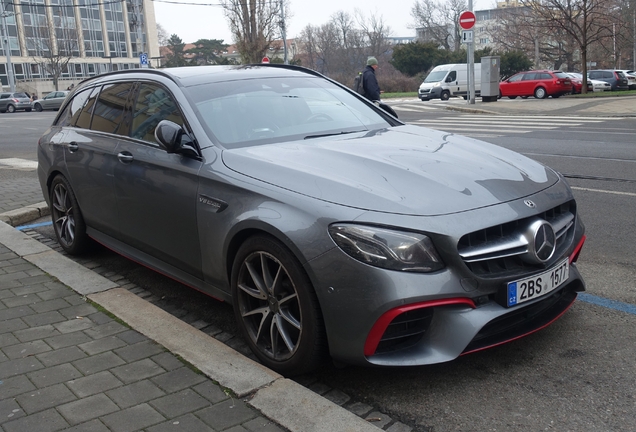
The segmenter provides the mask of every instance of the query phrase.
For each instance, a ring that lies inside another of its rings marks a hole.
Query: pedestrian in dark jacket
[[[363,86],[365,93],[365,97],[372,101],[379,101],[381,92],[375,73],[378,67],[378,60],[374,57],[370,57],[367,61],[367,65],[363,72]]]

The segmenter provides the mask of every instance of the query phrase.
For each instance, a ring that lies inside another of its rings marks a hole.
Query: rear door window
[[[128,124],[124,119],[128,117],[125,115],[128,104],[127,104],[132,88],[132,83],[126,81],[125,83],[109,84],[104,85],[95,104],[91,126],[92,130],[100,131],[110,133],[128,134]]]

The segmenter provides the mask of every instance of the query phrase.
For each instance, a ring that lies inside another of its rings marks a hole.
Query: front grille
[[[570,201],[535,216],[514,221],[466,234],[460,240],[458,244],[458,251],[466,266],[477,276],[484,278],[513,277],[542,269],[552,264],[562,257],[572,243],[574,235],[576,214],[576,206],[574,201]],[[532,221],[542,219],[548,222],[553,226],[557,239],[556,249],[551,260],[544,265],[528,263],[520,258],[529,250],[522,234]]]
[[[411,347],[419,342],[429,326],[433,316],[433,308],[425,308],[405,312],[394,318],[385,331],[379,343],[376,354],[391,352]]]

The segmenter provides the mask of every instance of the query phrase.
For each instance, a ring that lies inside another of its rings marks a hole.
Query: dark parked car
[[[33,109],[39,112],[46,110],[57,110],[60,108],[66,97],[70,92],[68,91],[53,91],[45,96],[43,99],[37,99],[32,103]]]
[[[317,367],[328,354],[338,362],[363,365],[408,366],[443,362],[533,333],[562,316],[585,286],[575,263],[586,238],[572,191],[561,175],[531,159],[501,147],[452,134],[404,124],[349,89],[313,71],[283,64],[118,71],[87,79],[75,88],[38,144],[38,177],[51,210],[55,233],[63,249],[72,254],[82,253],[93,239],[130,258],[234,306],[235,316],[249,346],[265,365],[284,374],[297,374]]]
[[[633,70],[620,70],[618,71],[622,72],[625,77],[628,81],[628,89],[631,90],[636,90],[636,72]]]
[[[23,110],[29,112],[32,110],[30,97],[26,93],[22,92],[6,92],[4,93],[0,93],[0,113],[4,113],[7,112],[12,113],[18,110]]]
[[[513,99],[519,96],[523,97],[534,96],[535,98],[542,99],[550,96],[557,98],[565,94],[571,93],[573,89],[571,79],[566,73],[559,71],[541,70],[518,73],[500,83],[500,96]]]
[[[614,70],[593,70],[588,72],[588,78],[592,79],[597,80],[608,82],[611,86],[612,91],[623,90],[629,90],[629,83],[627,78],[622,71]]]

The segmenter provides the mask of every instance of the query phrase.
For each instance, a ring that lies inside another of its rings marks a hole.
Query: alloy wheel
[[[288,271],[278,259],[271,254],[263,251],[258,251],[250,254],[242,262],[238,277],[238,305],[241,319],[253,344],[267,357],[275,361],[284,361],[292,357],[298,349],[303,334],[301,306],[296,287]]]
[[[60,242],[64,246],[68,247],[72,245],[75,239],[76,227],[74,208],[73,203],[68,190],[64,184],[60,182],[54,186],[52,196],[52,213],[55,229]]]

